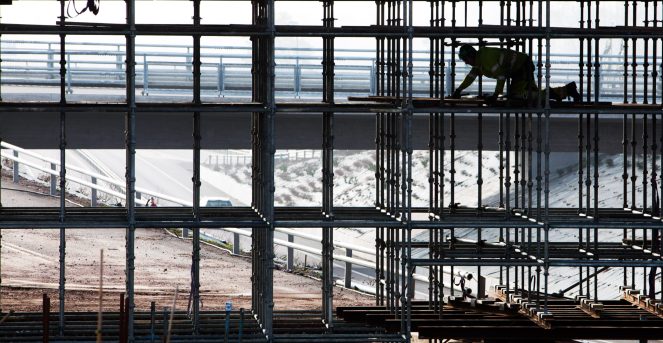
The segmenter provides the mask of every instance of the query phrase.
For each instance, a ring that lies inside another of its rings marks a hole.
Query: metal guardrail
[[[186,45],[166,44],[137,45],[137,84],[144,97],[153,94],[188,96],[192,95],[192,48]],[[79,88],[124,88],[126,84],[125,78],[123,45],[110,43],[84,43],[68,42],[66,51],[67,71],[65,78],[69,95]],[[59,86],[59,43],[44,41],[2,40],[2,85]],[[206,96],[251,98],[251,47],[204,45],[201,49],[201,92]],[[315,48],[276,48],[276,88],[278,97],[303,98],[320,98],[322,94],[322,50]],[[340,98],[350,95],[374,95],[377,87],[376,81],[379,70],[375,62],[375,52],[370,49],[336,49],[335,80],[335,95]],[[624,73],[623,56],[602,54],[600,58],[601,100],[623,100]],[[578,80],[579,73],[577,56],[566,54],[551,54],[553,73],[551,84],[563,84]],[[418,50],[414,52],[413,96],[429,96],[429,55],[427,51]],[[451,94],[452,79],[450,56],[445,56],[446,93]],[[650,68],[647,73],[656,80],[661,90],[663,71],[659,64]],[[460,82],[470,68],[458,62],[455,72],[456,83]],[[644,59],[638,57],[638,75],[644,74]],[[636,86],[640,94],[643,87],[644,77],[637,77]],[[485,79],[484,90],[490,90],[495,81]],[[632,72],[630,66],[627,71],[627,86],[633,86],[629,76]],[[476,85],[468,91],[476,91]]]
[[[6,142],[0,142],[0,158],[12,161],[13,181],[17,183],[20,179],[20,166],[22,165],[50,175],[50,195],[57,195],[57,178],[59,174],[60,162]],[[67,170],[77,172],[85,178],[73,176],[67,173],[65,180],[90,188],[92,206],[97,206],[97,192],[104,193],[122,201],[126,200],[125,183],[98,173],[88,171],[81,167],[70,165],[66,165]],[[375,265],[375,250],[356,244],[338,241],[333,241],[334,248],[345,250],[345,255],[335,254],[334,259],[345,263],[346,274],[344,284],[348,288],[352,287],[351,278],[352,266],[355,265],[373,269]],[[288,235],[288,240],[274,239],[275,244],[288,248],[288,268],[292,270],[294,261],[294,250],[317,256],[322,256],[321,248],[316,248],[293,242],[295,237],[306,240],[321,242],[321,237],[286,228],[275,228],[275,231]],[[164,194],[146,189],[136,188],[137,192],[181,206],[192,206],[192,202],[180,199]],[[250,231],[233,228],[220,229],[234,234],[233,253],[240,254],[240,236],[251,237]],[[415,274],[413,279],[424,282],[428,282],[428,276]],[[353,257],[353,252],[358,252],[373,257],[368,259]],[[31,161],[27,158],[21,158],[21,154],[40,162]],[[141,199],[137,199],[137,204],[143,203]],[[215,237],[204,236],[213,241]],[[98,181],[103,181],[107,185],[102,185]],[[451,271],[445,271],[448,275]],[[48,166],[41,164],[45,162]]]
[[[18,166],[21,164],[45,173],[51,176],[51,194],[55,196],[55,176],[59,176],[59,171],[56,169],[60,167],[60,161],[50,159],[41,155],[19,147],[6,142],[0,142],[0,147],[13,152],[7,155],[3,149],[0,157],[13,161],[13,166],[14,182],[18,182],[19,172]],[[70,165],[66,165],[67,171],[74,171],[86,176],[90,177],[91,181],[89,181],[71,176],[66,176],[67,180],[90,188],[117,198],[121,200],[126,200],[126,196],[124,190],[125,185],[123,181],[119,181],[101,174],[88,171],[83,168]],[[181,206],[192,206],[192,202],[187,201],[180,199],[161,193],[141,188],[136,188],[137,192],[159,198]],[[50,164],[50,168],[39,165],[19,157],[19,154],[24,154],[40,161]],[[98,183],[100,181],[106,182],[109,186],[103,186]],[[92,199],[93,204],[97,199]]]
[[[252,156],[250,150],[243,150],[225,149],[227,150],[216,151],[209,153],[206,159],[201,162],[212,168],[218,169],[220,165],[247,165],[252,163]],[[321,152],[314,150],[296,150],[292,151],[287,150],[275,153],[273,158],[277,161],[295,161],[321,158]]]

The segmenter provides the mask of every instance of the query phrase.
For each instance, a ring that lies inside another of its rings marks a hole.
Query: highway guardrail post
[[[153,300],[150,305],[150,342],[153,343],[155,342],[155,324],[156,308],[155,303]]]
[[[55,173],[51,173],[49,178],[50,180],[50,194],[52,195],[56,195],[57,191],[57,179]],[[56,167],[55,163],[50,163],[51,169],[52,170],[55,172],[56,171]]]
[[[71,54],[67,54],[66,56],[67,62],[66,60],[67,65],[66,72],[66,80],[67,86],[66,93],[69,94],[73,94],[72,83],[72,69],[71,58]]]
[[[243,332],[244,320],[245,311],[244,308],[240,308],[240,318],[238,336],[238,343],[241,343],[242,341]]]
[[[230,320],[231,313],[232,307],[232,303],[231,301],[227,301],[225,305],[225,322],[224,339],[224,343],[228,343],[229,341]]]
[[[294,270],[294,250],[292,247],[288,247],[287,250],[287,269],[290,271]],[[288,242],[294,242],[294,236],[289,234],[288,237]]]
[[[217,67],[217,88],[219,98],[224,96],[225,86],[225,66],[223,63],[223,59],[221,56],[219,59],[219,63]]]
[[[20,179],[19,170],[19,162],[15,161],[13,161],[13,181],[14,183],[18,183]],[[18,158],[19,154],[18,151],[14,150],[13,153],[14,157]]]
[[[345,262],[345,269],[344,284],[346,288],[351,288],[352,270],[352,263],[350,262]],[[352,249],[346,248],[346,256],[348,257],[352,257]]]
[[[237,233],[233,233],[233,254],[238,255],[239,255],[241,251],[240,246],[240,235]]]
[[[167,336],[168,336],[169,316],[169,309],[166,307],[165,306],[163,310],[162,331],[162,336],[164,341],[164,343]]]
[[[91,205],[92,207],[96,207],[98,203],[98,199],[97,190],[96,188],[91,188]],[[96,185],[97,184],[97,180],[95,177],[91,177],[91,180],[92,184]]]
[[[48,48],[47,55],[48,61],[47,65],[48,71],[48,78],[53,80],[56,76],[52,73],[54,68],[54,56],[52,48],[52,43],[48,43]]]
[[[143,86],[142,95],[144,96],[148,96],[149,94],[149,76],[148,78],[149,70],[147,58],[147,55],[143,55]]]
[[[377,77],[376,70],[376,61],[374,60],[373,59],[370,68],[370,87],[369,94],[375,96],[376,94],[376,75]]]

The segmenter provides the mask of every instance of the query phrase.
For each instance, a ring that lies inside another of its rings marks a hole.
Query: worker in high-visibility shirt
[[[546,94],[545,90],[539,90],[533,75],[534,71],[534,65],[529,55],[511,50],[500,48],[481,47],[478,51],[470,45],[466,44],[460,47],[459,58],[473,67],[464,80],[453,93],[452,97],[460,98],[461,92],[472,84],[476,77],[480,75],[498,80],[497,81],[494,93],[487,98],[487,102],[494,102],[503,91],[506,82],[509,78],[508,100],[524,101],[529,105],[534,105],[540,95],[543,99]],[[550,99],[558,101],[571,97],[574,102],[580,102],[581,98],[574,81],[562,87],[550,88]]]

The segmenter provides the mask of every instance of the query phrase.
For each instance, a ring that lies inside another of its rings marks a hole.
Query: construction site
[[[0,342],[654,342],[663,341],[663,180],[663,1],[636,1],[282,0],[92,0],[24,1],[0,0],[0,125],[2,185],[0,216]],[[165,191],[182,186],[181,196]],[[89,172],[73,159],[89,162]]]

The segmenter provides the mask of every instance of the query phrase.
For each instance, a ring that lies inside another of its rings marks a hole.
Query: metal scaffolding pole
[[[545,120],[545,126],[544,139],[545,143],[544,178],[544,206],[545,210],[544,219],[546,224],[544,226],[544,307],[543,309],[544,313],[548,313],[548,306],[549,294],[548,290],[549,272],[549,233],[550,229],[549,225],[550,183],[550,118],[551,111],[550,102],[550,80],[551,76],[550,72],[551,68],[550,59],[551,40],[549,35],[551,30],[550,23],[550,17],[551,13],[550,6],[550,0],[546,0],[546,31],[548,35],[546,38],[546,64],[545,62],[546,73]]]
[[[194,227],[193,232],[192,270],[191,291],[193,319],[193,334],[198,336],[200,321],[200,227]],[[194,140],[193,149],[193,215],[197,223],[201,221],[200,214],[200,204],[201,182],[200,170],[201,166],[200,156],[201,150],[201,123],[200,112],[194,112],[193,117],[193,136]],[[193,35],[193,102],[196,106],[201,104],[201,35]],[[200,0],[193,0],[193,7],[194,11],[193,20],[194,27],[199,27],[201,22],[200,11]]]
[[[323,127],[322,166],[323,182],[322,214],[326,220],[333,220],[334,216],[334,170],[334,112],[323,112]],[[333,227],[324,227],[322,238],[323,275],[322,294],[322,319],[328,330],[332,330],[334,325],[333,320],[334,316],[333,299],[334,275],[334,260],[333,256],[334,248]],[[323,103],[334,104],[334,37],[323,37],[323,69],[322,73],[323,79]],[[323,4],[323,27],[334,28],[334,0],[325,0]]]
[[[413,39],[413,0],[404,0],[404,12],[405,24],[408,35],[404,45],[407,49],[404,55],[404,60],[403,67],[406,72],[403,77],[405,99],[403,117],[403,139],[404,143],[403,156],[403,171],[404,181],[402,182],[403,206],[403,220],[406,226],[404,229],[404,245],[402,268],[402,273],[404,280],[403,288],[404,308],[403,320],[404,324],[403,329],[407,343],[411,342],[412,312],[412,301],[415,294],[413,278],[410,272],[413,269],[411,265],[412,253],[412,215],[413,159],[412,136],[412,119],[414,111],[413,100],[413,48],[414,44]]]
[[[2,230],[0,227],[0,290],[2,289]],[[0,210],[3,206],[2,201],[1,189],[2,183],[2,174],[0,168]],[[2,50],[0,46],[0,84],[2,80]],[[0,291],[0,314],[3,314],[2,292]],[[4,102],[3,101],[2,96],[2,87],[0,86],[0,103]],[[1,11],[0,13],[0,23],[2,22]],[[2,137],[0,137],[0,144],[2,141]],[[1,42],[2,35],[0,35],[0,40]]]
[[[273,281],[274,255],[274,162],[275,151],[274,138],[274,116],[276,111],[275,92],[275,57],[274,53],[275,33],[274,0],[253,0],[253,24],[264,27],[266,35],[252,36],[253,50],[253,100],[264,104],[266,111],[262,113],[254,113],[252,120],[253,146],[253,197],[252,204],[265,222],[266,228],[254,228],[252,238],[255,242],[252,246],[252,253],[254,262],[252,280],[254,286],[252,295],[254,311],[266,338],[269,342],[273,342]]]
[[[60,130],[59,144],[60,160],[60,167],[59,182],[60,188],[59,203],[60,207],[59,212],[59,220],[62,225],[59,231],[59,240],[60,244],[59,249],[59,335],[63,337],[65,328],[65,285],[66,281],[65,270],[66,240],[64,222],[65,222],[66,190],[66,112],[61,109],[59,118]],[[66,105],[66,75],[67,71],[65,51],[66,53],[65,34],[60,34],[60,105]],[[64,0],[60,0],[60,27],[64,27],[65,23],[65,5]],[[56,176],[51,175],[51,178]]]
[[[136,74],[135,69],[136,65],[135,50],[136,29],[135,24],[135,0],[126,0],[126,13],[127,23],[129,30],[125,37],[126,39],[126,100],[127,110],[125,118],[126,170],[126,202],[127,216],[126,245],[126,292],[127,294],[126,325],[127,343],[134,343],[134,316],[135,306],[134,293],[135,249],[135,235],[136,227],[135,198],[136,192],[135,188],[136,176],[136,82]]]
[[[0,314],[4,313],[3,312],[3,304],[2,299],[3,301],[2,294],[1,290],[2,288],[2,237],[2,230],[0,227]],[[0,171],[0,195],[1,193],[2,177],[1,170]],[[1,196],[0,199],[0,210],[3,207],[1,201]],[[2,143],[2,139],[0,137],[0,143]],[[2,99],[0,99],[0,102],[2,102]]]

